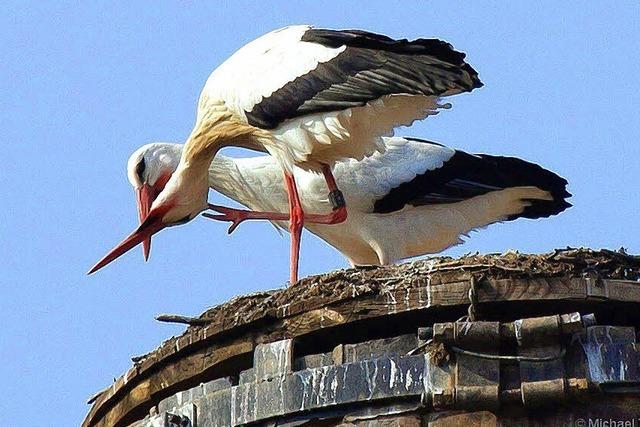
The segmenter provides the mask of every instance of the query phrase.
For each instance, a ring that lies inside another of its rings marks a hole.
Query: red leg
[[[299,197],[296,183],[293,175],[285,171],[284,174],[285,181],[289,198],[290,215],[290,227],[291,239],[290,284],[292,285],[297,282],[298,278],[299,253],[300,251],[301,235],[305,220],[304,213]]]
[[[290,205],[289,213],[287,214],[272,212],[258,212],[236,209],[217,205],[209,204],[209,208],[220,213],[220,215],[216,215],[208,213],[201,214],[210,219],[222,221],[229,221],[233,223],[228,230],[229,234],[233,232],[238,225],[245,220],[250,219],[283,220],[290,220],[291,246],[290,280],[291,284],[297,282],[299,258],[299,253],[302,229],[304,225],[304,215],[297,191],[297,187],[293,177],[285,173],[285,180],[289,197]]]
[[[215,220],[233,222],[228,231],[231,234],[242,221],[249,219],[257,219],[281,221],[282,220],[290,220],[291,245],[290,284],[296,283],[298,279],[298,270],[301,235],[305,221],[323,224],[336,224],[345,221],[347,217],[346,205],[342,194],[338,188],[329,165],[323,165],[322,171],[330,191],[329,198],[334,210],[328,214],[305,214],[299,197],[294,175],[285,172],[284,177],[289,200],[289,214],[273,212],[257,212],[230,208],[209,204],[209,208],[220,213],[222,215],[215,215],[204,212],[203,216]]]
[[[324,164],[323,164],[322,168],[322,172],[324,176],[327,183],[327,185],[331,193],[332,192],[338,190],[338,188],[334,177],[333,176],[330,165]]]

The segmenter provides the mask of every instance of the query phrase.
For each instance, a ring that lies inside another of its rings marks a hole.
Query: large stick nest
[[[524,278],[565,276],[570,277],[590,277],[640,281],[640,256],[628,255],[622,247],[618,252],[605,249],[597,250],[581,248],[557,249],[548,254],[522,254],[518,252],[508,252],[504,254],[468,254],[459,258],[445,257],[436,257],[398,265],[384,266],[368,266],[335,271],[321,275],[304,278],[294,285],[286,289],[263,292],[237,297],[226,303],[208,310],[199,317],[203,320],[212,320],[224,316],[236,317],[246,315],[252,316],[257,311],[263,313],[309,299],[344,299],[346,292],[353,298],[367,294],[382,292],[382,288],[397,287],[410,288],[424,285],[426,279],[431,285],[452,281],[454,277],[465,278],[472,274],[495,278]]]

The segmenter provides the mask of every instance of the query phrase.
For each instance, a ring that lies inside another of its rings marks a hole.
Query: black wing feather
[[[395,40],[385,36],[357,30],[342,30],[310,29],[302,36],[302,41],[320,44],[330,48],[346,46],[345,50],[329,61],[320,64],[312,71],[288,83],[254,106],[246,115],[251,125],[267,129],[275,128],[285,120],[309,114],[346,109],[363,105],[370,101],[392,94],[411,94],[433,96],[440,96],[466,92],[482,86],[476,71],[464,61],[465,54],[454,50],[450,44],[437,39]]]
[[[533,186],[549,192],[554,200],[530,200],[531,206],[526,207],[522,213],[506,218],[510,220],[522,217],[532,219],[551,216],[559,213],[571,206],[565,199],[572,195],[566,190],[567,180],[536,164],[512,157],[495,156],[483,154],[473,155],[457,150],[454,155],[440,168],[429,171],[393,189],[386,195],[375,202],[374,213],[388,213],[402,209],[406,204],[414,206],[455,203],[491,192],[513,187]],[[410,138],[406,139],[427,143],[431,142]]]

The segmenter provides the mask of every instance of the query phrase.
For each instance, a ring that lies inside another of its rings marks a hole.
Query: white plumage
[[[248,43],[236,51],[210,74],[200,95],[198,114],[199,121],[211,106],[210,102],[217,103],[218,100],[223,100],[225,105],[247,121],[246,113],[252,110],[254,106],[294,79],[315,69],[319,63],[329,61],[345,50],[346,46],[332,49],[315,43],[302,42],[301,38],[310,26],[300,25],[282,28],[268,33]],[[280,69],[284,72],[273,72]]]
[[[431,142],[394,137],[384,139],[385,151],[359,161],[347,160],[336,163],[333,172],[339,186],[344,190],[349,213],[346,221],[335,225],[305,224],[306,228],[345,255],[352,264],[386,264],[410,257],[439,252],[451,246],[462,242],[460,237],[475,229],[519,215],[535,201],[549,201],[556,207],[545,214],[552,214],[566,207],[564,187],[565,181],[553,174],[527,162],[521,161],[520,168],[531,168],[528,185],[500,188],[481,182],[475,182],[476,189],[489,185],[493,190],[463,200],[416,206],[408,205],[389,213],[376,213],[376,203],[403,184],[410,185],[417,176],[440,170],[455,157],[456,150]],[[215,190],[255,211],[288,212],[288,199],[279,165],[272,157],[234,158],[217,155],[209,170],[209,185]],[[167,171],[171,173],[175,170],[183,147],[177,144],[156,143],[143,146],[131,156],[128,168],[130,181],[137,189],[144,181],[154,185],[153,178]],[[330,212],[332,208],[327,197],[323,176],[296,168],[294,172],[304,210],[319,213]],[[145,159],[146,171],[139,176],[132,172],[141,159]],[[454,181],[462,176],[468,177],[469,172],[461,170],[448,181]],[[539,183],[543,177],[553,176],[553,185]],[[275,221],[280,228],[287,229],[288,223],[281,221]],[[465,155],[478,161],[482,161],[480,157]],[[504,185],[510,180],[507,175],[503,180]],[[493,170],[508,173],[500,170],[500,166],[495,166]]]

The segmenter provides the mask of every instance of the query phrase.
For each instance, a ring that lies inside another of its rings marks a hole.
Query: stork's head
[[[138,216],[141,225],[149,213],[152,203],[162,191],[178,166],[182,149],[181,145],[157,142],[152,144],[143,145],[134,152],[127,163],[127,176],[136,194],[136,200],[138,207]],[[151,248],[151,235],[141,243],[145,261],[149,258],[149,252]]]
[[[149,255],[152,235],[166,227],[183,224],[194,218],[207,207],[206,200],[208,188],[207,169],[201,171],[197,168],[183,167],[175,174],[180,165],[182,146],[177,144],[161,143],[152,143],[142,147],[132,154],[128,161],[127,170],[128,178],[136,193],[140,226],[93,267],[88,273],[91,274],[117,258],[138,244],[143,242],[143,252],[146,260]]]

